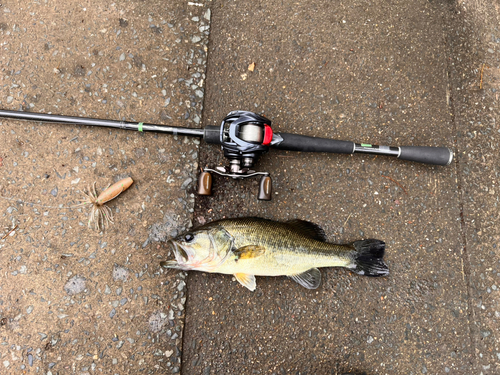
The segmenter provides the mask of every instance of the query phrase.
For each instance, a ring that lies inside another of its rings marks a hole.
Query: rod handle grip
[[[453,159],[453,151],[446,147],[439,147],[417,146],[401,146],[400,149],[399,159],[411,161],[428,164],[445,166],[450,164]]]
[[[344,141],[315,137],[286,133],[277,133],[284,140],[280,143],[272,146],[273,148],[292,151],[313,152],[339,153],[346,154],[353,154],[355,145],[354,142],[348,141]]]

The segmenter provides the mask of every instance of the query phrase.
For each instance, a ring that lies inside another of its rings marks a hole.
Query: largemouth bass
[[[328,243],[324,232],[318,225],[302,220],[294,220],[282,223],[259,218],[240,218],[215,221],[192,230],[168,241],[174,253],[175,260],[161,262],[162,267],[185,270],[194,270],[214,273],[231,274],[244,286],[253,292],[256,287],[255,276],[287,276],[308,289],[315,289],[320,285],[321,279],[320,267],[344,267],[358,274],[368,276],[385,276],[390,272],[383,260],[385,245],[383,241],[372,239],[363,240],[344,245]]]

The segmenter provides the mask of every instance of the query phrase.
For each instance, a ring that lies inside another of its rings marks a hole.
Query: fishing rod
[[[453,151],[446,147],[412,146],[401,146],[397,147],[366,144],[286,133],[273,133],[270,120],[263,116],[249,111],[232,111],[223,120],[220,126],[207,125],[204,129],[177,127],[139,122],[132,122],[25,112],[18,111],[0,110],[0,117],[7,118],[65,124],[106,127],[143,132],[150,132],[199,137],[208,143],[221,145],[224,155],[229,161],[229,167],[203,168],[198,181],[198,195],[211,195],[212,181],[212,173],[225,177],[239,179],[260,176],[258,200],[271,200],[272,182],[269,172],[256,172],[251,169],[261,155],[267,152],[272,148],[283,150],[306,152],[320,152],[346,154],[358,153],[393,156],[399,159],[434,165],[446,166],[450,164],[453,159]]]

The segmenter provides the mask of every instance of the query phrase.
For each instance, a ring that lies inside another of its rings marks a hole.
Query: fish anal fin
[[[312,268],[302,273],[294,275],[290,275],[289,277],[299,284],[308,289],[317,289],[321,282],[321,272],[316,268]]]
[[[261,246],[253,245],[247,245],[249,246],[244,246],[233,251],[233,253],[237,256],[237,260],[243,259],[247,259],[256,258],[264,254],[265,252],[265,248]]]
[[[238,282],[253,292],[256,288],[256,280],[254,275],[247,274],[243,273],[235,273],[234,276]]]
[[[308,237],[319,241],[326,242],[327,239],[324,231],[319,225],[306,221],[298,219],[295,219],[285,222],[290,226],[296,231]]]

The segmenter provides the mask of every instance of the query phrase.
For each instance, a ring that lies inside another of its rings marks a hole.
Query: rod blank
[[[36,113],[4,110],[0,110],[0,117],[12,118],[22,120],[40,121],[54,123],[106,127],[145,132],[156,132],[177,135],[181,135],[203,137],[204,133],[204,129],[198,129],[178,127],[154,124],[110,120],[69,116]]]

